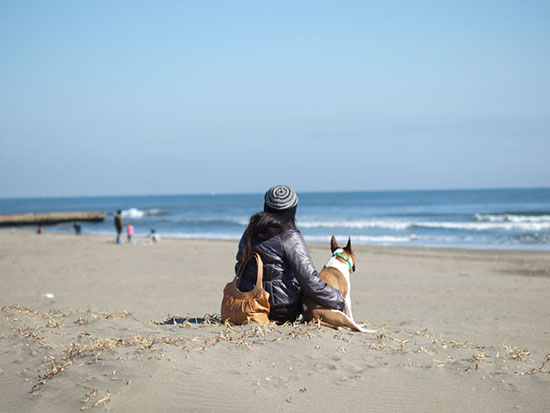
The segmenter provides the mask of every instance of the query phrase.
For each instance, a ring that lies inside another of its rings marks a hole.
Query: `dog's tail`
[[[320,320],[321,324],[334,328],[345,327],[349,328],[355,331],[363,332],[376,333],[376,330],[368,329],[362,327],[357,324],[341,311],[321,308],[312,309],[312,315],[314,320]]]

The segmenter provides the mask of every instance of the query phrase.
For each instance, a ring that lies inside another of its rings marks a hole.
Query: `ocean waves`
[[[356,235],[352,237],[352,243],[361,244],[367,244],[372,243],[381,244],[408,243],[412,241],[417,241],[422,240],[422,237],[416,235],[404,236],[386,236],[388,235],[378,236]],[[329,242],[332,235],[306,235],[304,238],[309,242]],[[341,239],[343,243],[347,239],[347,235],[336,235],[336,239]],[[436,239],[431,239],[434,241]]]
[[[535,222],[423,222],[414,224],[413,227],[420,228],[437,228],[451,230],[485,231],[493,230],[508,231],[543,231],[550,230],[550,222],[541,222],[543,223]]]
[[[171,217],[167,217],[161,221],[176,226],[180,226],[207,227],[234,227],[245,228],[248,224],[248,220],[244,219],[234,218],[201,218]]]
[[[345,228],[356,229],[379,228],[383,228],[395,230],[404,230],[410,228],[414,224],[410,222],[404,222],[396,220],[383,220],[373,219],[371,220],[331,220],[327,221],[319,220],[314,221],[312,220],[306,220],[304,221],[298,220],[299,227],[304,228]]]
[[[338,233],[350,233],[357,239],[366,242],[412,242],[420,240],[435,239],[431,231],[438,231],[434,234],[458,236],[474,232],[498,234],[512,233],[524,240],[538,240],[546,244],[547,237],[530,237],[530,235],[544,234],[550,230],[550,214],[533,211],[529,213],[474,213],[467,216],[458,216],[454,214],[441,215],[422,213],[415,220],[411,213],[404,216],[388,216],[354,219],[338,219],[319,216],[306,216],[303,220],[298,216],[297,225],[306,235],[323,237],[327,234]],[[179,233],[200,234],[201,239],[211,233],[211,238],[225,239],[225,233],[231,231],[242,232],[248,224],[248,216],[228,216],[222,213],[212,216],[184,216],[180,211],[169,213],[160,208],[140,209],[133,207],[123,210],[122,215],[125,220],[143,220],[148,226],[161,226],[164,230],[174,234]],[[450,237],[437,239],[446,242]],[[234,233],[230,238],[235,238]]]
[[[550,216],[532,217],[515,217],[521,219],[513,220],[499,219],[499,216],[491,216],[492,220],[487,219],[483,221],[477,218],[471,221],[416,221],[384,220],[361,220],[351,221],[347,220],[339,221],[307,221],[298,223],[300,227],[309,229],[322,228],[373,229],[386,229],[398,231],[417,229],[437,229],[478,231],[497,230],[509,231],[513,230],[528,231],[543,231],[550,230]],[[479,213],[475,216],[483,217]],[[527,219],[529,218],[539,218],[537,219]]]
[[[123,218],[130,219],[141,219],[145,217],[156,216],[162,216],[167,214],[163,211],[155,208],[145,210],[141,210],[136,208],[130,208],[125,210],[122,210],[121,214]]]
[[[356,244],[497,248],[550,249],[550,188],[542,189],[507,190],[413,191],[334,193],[300,193],[300,204],[297,214],[297,225],[308,242],[329,242],[331,234],[344,241],[349,235]],[[263,204],[261,193],[256,195],[191,196],[86,197],[70,199],[41,199],[0,201],[0,211],[7,213],[96,210],[109,212],[109,218],[100,223],[82,223],[82,233],[115,234],[111,212],[121,209],[124,224],[133,223],[137,237],[146,236],[152,228],[164,238],[195,238],[239,241],[251,217]],[[49,227],[47,231],[73,232],[72,222]]]
[[[550,214],[532,215],[510,214],[506,213],[502,214],[482,214],[476,213],[474,216],[476,221],[485,222],[501,222],[522,223],[526,222],[533,223],[550,223]]]

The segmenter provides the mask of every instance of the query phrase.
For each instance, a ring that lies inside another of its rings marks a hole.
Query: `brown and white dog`
[[[345,307],[343,312],[322,307],[309,298],[305,299],[306,310],[304,314],[305,321],[319,320],[324,325],[334,328],[346,327],[356,331],[375,333],[376,330],[366,329],[360,326],[354,321],[351,308],[350,287],[351,289],[350,277],[351,273],[355,271],[355,255],[351,247],[351,241],[349,238],[347,245],[343,248],[339,247],[334,236],[331,237],[331,246],[332,256],[327,262],[319,275],[322,280],[341,291],[345,298]]]

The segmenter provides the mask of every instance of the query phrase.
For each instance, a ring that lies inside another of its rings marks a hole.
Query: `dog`
[[[351,246],[351,239],[349,239],[347,244],[343,249],[339,246],[334,236],[331,237],[331,249],[332,255],[319,274],[320,278],[325,282],[341,291],[345,298],[345,307],[343,312],[322,307],[310,298],[306,298],[304,302],[306,309],[304,313],[304,317],[305,321],[319,320],[322,324],[336,329],[344,327],[361,332],[375,333],[376,330],[367,329],[358,325],[354,320],[351,309],[350,284],[350,274],[355,271],[355,255]]]

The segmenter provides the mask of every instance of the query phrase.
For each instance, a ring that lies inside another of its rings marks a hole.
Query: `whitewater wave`
[[[408,222],[385,220],[358,220],[354,221],[298,221],[298,226],[302,228],[353,228],[357,229],[370,228],[382,228],[396,230],[404,230],[412,227],[414,223]]]
[[[474,216],[475,220],[481,222],[501,222],[524,223],[526,222],[531,223],[546,223],[550,222],[550,215],[540,215],[536,216],[530,215],[500,214],[482,214],[476,213]]]
[[[474,220],[465,222],[441,221],[426,221],[379,219],[337,220],[298,220],[298,227],[304,229],[384,229],[394,231],[402,231],[418,229],[434,229],[476,231],[509,231],[538,232],[550,230],[550,215],[518,215],[506,213],[502,214],[482,214],[478,213],[473,216]],[[161,217],[163,221],[172,223],[176,225],[190,226],[223,227],[238,226],[244,229],[248,224],[248,220],[240,217],[187,218],[174,216],[165,216],[165,212],[159,209],[140,210],[136,208],[130,208],[121,212],[125,219],[142,219],[146,217]]]
[[[122,211],[121,214],[123,218],[132,219],[138,219],[142,218],[146,216],[161,216],[167,214],[163,211],[155,208],[146,210],[140,210],[136,208],[130,208]]]
[[[352,243],[403,243],[412,241],[418,239],[416,236],[370,236],[361,235],[357,236],[351,236]],[[331,238],[331,235],[305,235],[304,238],[307,242],[329,242]],[[347,241],[347,237],[338,237],[337,235],[336,239],[341,239],[343,244]]]
[[[428,240],[435,241],[444,241],[451,242],[457,239],[453,237],[426,237],[414,235],[406,236],[370,236],[360,235],[351,237],[353,243],[360,244],[366,244],[370,243],[387,245],[397,243],[406,243],[416,241]],[[206,232],[200,233],[181,233],[167,233],[162,235],[166,238],[197,239],[230,240],[238,241],[242,235],[241,233],[210,233]],[[332,235],[325,234],[327,235],[304,235],[306,242],[311,242],[328,243]],[[336,237],[344,243],[347,241],[347,236],[338,236]]]
[[[192,218],[172,217],[168,217],[163,220],[169,222],[176,224],[189,225],[196,225],[203,226],[201,225],[216,226],[235,226],[246,227],[248,224],[248,220],[241,219],[235,218]]]
[[[503,230],[508,231],[512,230],[525,231],[541,231],[550,230],[550,216],[528,217],[515,217],[520,219],[508,220],[491,217],[483,217],[483,222],[481,216],[474,222],[427,221],[411,221],[373,220],[341,221],[312,221],[298,222],[298,226],[304,228],[339,228],[362,229],[374,228],[387,229],[398,231],[420,228],[479,231],[490,230]],[[526,219],[528,218],[539,218],[537,219]]]
[[[474,231],[495,230],[514,231],[512,230],[525,231],[535,231],[533,232],[550,230],[550,221],[546,222],[500,222],[495,222],[419,222],[414,224],[414,227],[421,228],[436,228],[458,230],[470,230]]]
[[[237,241],[241,238],[242,234],[240,233],[210,233],[206,232],[204,233],[183,233],[179,232],[177,233],[166,233],[166,238],[194,239],[200,239],[223,240],[232,240]]]

